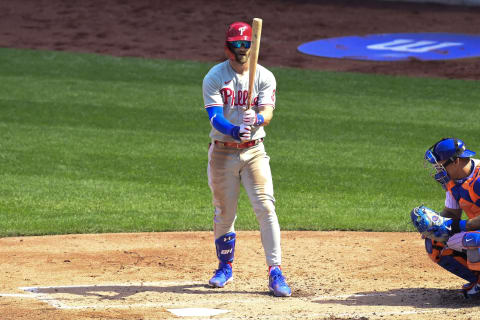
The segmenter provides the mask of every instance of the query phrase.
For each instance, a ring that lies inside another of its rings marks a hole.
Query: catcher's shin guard
[[[471,283],[476,283],[478,280],[478,273],[469,269],[467,263],[466,255],[460,252],[455,251],[451,249],[446,249],[443,243],[439,242],[426,238],[425,243],[426,250],[429,256],[433,261],[446,270],[463,279]]]
[[[232,263],[234,258],[234,252],[236,235],[234,232],[230,232],[215,240],[216,251],[217,255],[218,258],[221,263]]]

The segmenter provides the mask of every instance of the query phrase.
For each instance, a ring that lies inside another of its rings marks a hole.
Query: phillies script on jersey
[[[225,105],[238,106],[246,106],[248,99],[248,91],[246,90],[238,90],[236,94],[235,91],[228,87],[223,87],[220,91],[221,95],[223,99],[223,104]],[[253,105],[257,105],[258,96],[253,99]]]

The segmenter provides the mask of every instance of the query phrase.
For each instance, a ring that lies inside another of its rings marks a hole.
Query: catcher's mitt
[[[412,222],[415,227],[424,237],[441,242],[446,242],[452,234],[451,225],[452,219],[443,217],[433,210],[422,205],[415,208],[411,211],[411,218]]]

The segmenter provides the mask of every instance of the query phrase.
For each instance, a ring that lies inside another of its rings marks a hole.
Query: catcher
[[[444,138],[436,143],[426,151],[424,160],[433,167],[432,175],[436,181],[440,183],[446,192],[445,208],[439,213],[422,205],[411,210],[411,218],[414,225],[425,239],[425,245],[427,253],[433,261],[443,268],[468,282],[462,288],[465,298],[480,298],[480,285],[479,281],[480,269],[480,160],[471,158],[477,153],[466,148],[463,140],[452,138]],[[463,211],[469,219],[461,220]]]

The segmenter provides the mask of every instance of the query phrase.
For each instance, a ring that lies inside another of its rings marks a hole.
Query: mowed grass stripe
[[[213,64],[133,58],[118,58],[98,55],[40,51],[0,49],[0,203],[0,235],[156,231],[211,230],[213,212],[206,174],[209,122],[203,107],[201,84],[204,75]],[[423,167],[422,157],[426,148],[439,138],[452,135],[463,138],[471,149],[480,151],[476,138],[479,126],[474,120],[464,124],[475,111],[480,97],[478,81],[413,78],[312,71],[286,68],[271,68],[277,78],[277,106],[272,124],[267,128],[266,148],[271,158],[277,211],[283,230],[348,230],[403,231],[411,230],[408,214],[413,207],[422,203],[440,210],[443,206],[442,192]],[[257,230],[258,226],[246,195],[242,191],[236,228]]]

